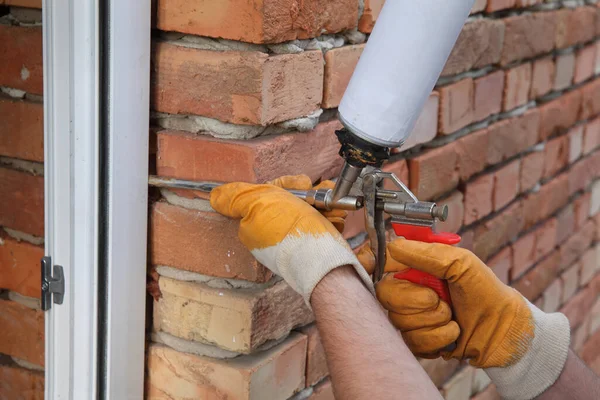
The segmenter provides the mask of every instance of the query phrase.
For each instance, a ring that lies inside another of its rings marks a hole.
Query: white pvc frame
[[[45,399],[138,399],[143,397],[147,195],[150,30],[150,2],[133,0],[43,0],[44,54],[45,195],[46,255],[51,256],[54,264],[63,266],[65,277],[65,295],[63,305],[53,304],[46,317]],[[101,52],[103,40],[108,51]],[[100,8],[104,1],[109,12]]]

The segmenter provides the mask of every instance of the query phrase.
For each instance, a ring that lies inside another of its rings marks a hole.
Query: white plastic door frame
[[[51,256],[53,264],[63,266],[65,278],[65,294],[63,304],[53,304],[46,317],[45,399],[137,399],[143,397],[147,190],[150,31],[150,2],[133,0],[43,0],[44,56],[45,192],[45,233],[46,255]]]

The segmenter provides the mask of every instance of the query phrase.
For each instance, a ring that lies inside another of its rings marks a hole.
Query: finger
[[[314,187],[315,190],[322,189],[332,189],[335,187],[335,183],[334,182],[330,180],[325,180],[327,181],[323,181]]]
[[[393,274],[387,274],[379,283],[376,288],[376,292],[378,300],[386,310],[399,314],[406,315],[423,313],[425,311],[435,310],[438,306],[441,300],[435,291],[427,287],[417,285],[407,281],[393,278]]]
[[[372,274],[374,270],[376,261],[373,253],[369,246],[365,246],[359,250],[357,257],[359,261],[363,266],[367,272],[367,273]],[[386,264],[384,268],[384,272],[400,272],[405,270],[409,268],[409,267],[397,261],[390,255],[389,251],[387,251]]]
[[[447,325],[452,319],[452,313],[448,304],[442,301],[441,300],[435,309],[415,314],[400,314],[390,311],[388,316],[393,325],[398,329],[404,332],[425,328],[432,328]]]
[[[402,332],[402,337],[413,353],[424,354],[434,354],[438,353],[457,340],[460,334],[460,329],[458,325],[455,321],[450,321],[449,323],[443,326],[432,328],[425,328],[406,332]]]
[[[266,183],[272,185],[291,190],[309,190],[313,187],[311,179],[306,175],[290,175],[277,178]]]
[[[243,218],[247,213],[250,202],[243,200],[250,198],[258,191],[264,190],[265,186],[246,183],[237,182],[219,186],[211,191],[210,200],[211,207],[220,214],[233,218]]]
[[[334,210],[322,211],[322,215],[323,215],[327,218],[346,218],[348,214],[347,210],[335,209]]]
[[[327,217],[328,221],[334,226],[339,233],[343,233],[345,226],[345,220],[344,218],[332,217],[334,218]]]

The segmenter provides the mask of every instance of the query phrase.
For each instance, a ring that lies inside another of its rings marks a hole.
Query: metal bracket
[[[56,304],[63,304],[65,282],[64,279],[63,267],[58,265],[53,266],[51,258],[46,256],[41,259],[42,283],[41,307],[44,312],[48,310],[52,307],[52,302]]]

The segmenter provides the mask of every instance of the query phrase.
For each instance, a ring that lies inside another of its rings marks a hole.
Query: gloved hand
[[[367,288],[374,294],[372,282],[345,240],[331,222],[310,205],[276,185],[299,189],[304,188],[297,185],[305,178],[285,177],[268,184],[261,185],[244,183],[233,183],[220,186],[212,191],[210,200],[212,208],[225,216],[241,219],[239,237],[243,244],[249,249],[256,259],[276,274],[280,276],[296,291],[302,295],[309,307],[312,292],[321,279],[335,268],[347,265],[352,265]],[[343,223],[343,216],[338,213],[326,214],[337,224]]]
[[[565,365],[570,339],[569,323],[565,316],[558,313],[546,314],[530,303],[517,291],[503,284],[485,264],[469,251],[442,244],[432,244],[398,239],[388,245],[387,272],[401,271],[409,266],[448,281],[453,310],[431,289],[393,278],[393,274],[389,274],[376,286],[377,296],[384,308],[388,309],[391,322],[400,330],[407,344],[415,354],[429,358],[441,356],[445,358],[469,359],[471,365],[485,369],[503,397],[509,399],[530,399],[539,395],[557,380]],[[373,264],[372,253],[366,248],[359,254],[359,258],[368,270]],[[456,341],[458,347],[452,352],[444,352],[443,348]]]

